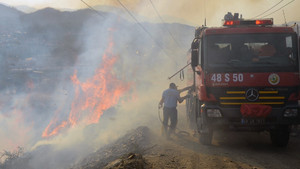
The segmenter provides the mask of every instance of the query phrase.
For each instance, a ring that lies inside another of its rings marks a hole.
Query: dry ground
[[[300,168],[300,136],[296,137],[291,137],[288,146],[285,148],[274,147],[271,143],[268,132],[259,133],[247,132],[216,132],[214,135],[213,144],[210,146],[201,145],[198,140],[198,137],[194,137],[192,134],[193,132],[187,129],[185,122],[184,112],[183,114],[184,109],[181,108],[181,115],[180,113],[178,127],[182,128],[189,132],[191,135],[185,135],[173,136],[171,140],[167,140],[160,136],[160,131],[155,131],[156,138],[155,143],[156,146],[147,152],[144,156],[147,163],[146,168],[163,169],[179,168],[196,169],[212,168],[217,169],[221,168],[228,169],[238,169],[242,168],[251,169],[257,168],[258,169],[293,169]]]
[[[209,146],[201,145],[198,140],[198,136],[193,136],[193,131],[189,130],[187,126],[183,107],[180,111],[178,127],[188,133],[173,135],[171,140],[162,137],[160,132],[159,127],[154,128],[142,126],[129,132],[123,137],[119,139],[114,143],[100,149],[71,169],[96,169],[100,168],[111,169],[197,169],[295,169],[300,168],[300,136],[296,137],[291,137],[288,146],[285,148],[274,147],[271,143],[268,132],[257,133],[249,132],[215,132],[212,145]]]
[[[211,168],[228,168],[232,169],[247,168],[251,169],[255,168],[286,169],[290,168],[291,169],[300,168],[300,145],[299,147],[300,139],[298,138],[291,138],[290,142],[287,148],[279,148],[272,146],[267,133],[216,133],[216,135],[211,146],[205,146],[198,143],[198,139],[192,136],[175,137],[171,140],[167,140],[160,138],[156,141],[156,146],[144,155],[147,163],[146,168],[159,168],[163,169],[180,168],[194,169]]]

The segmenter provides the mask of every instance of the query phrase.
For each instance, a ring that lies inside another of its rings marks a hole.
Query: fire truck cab
[[[211,144],[214,131],[220,129],[224,130],[251,131],[269,131],[272,143],[277,146],[285,146],[288,144],[291,126],[300,124],[300,118],[298,100],[300,100],[299,57],[299,42],[297,34],[292,27],[280,26],[273,26],[273,19],[265,19],[247,20],[240,18],[238,14],[231,15],[229,12],[224,18],[222,27],[201,27],[195,30],[195,37],[191,45],[192,52],[191,57],[191,66],[192,70],[190,82],[194,84],[194,90],[189,92],[194,96],[187,100],[187,113],[190,123],[199,133],[199,139],[202,144]]]

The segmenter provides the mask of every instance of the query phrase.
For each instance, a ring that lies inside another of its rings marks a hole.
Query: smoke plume
[[[73,12],[63,12],[49,8],[28,14],[21,13],[12,8],[8,8],[13,17],[11,24],[20,25],[13,29],[9,26],[3,28],[1,34],[5,39],[6,48],[1,49],[2,72],[1,83],[0,122],[1,149],[12,151],[18,146],[25,147],[25,164],[19,164],[33,169],[44,168],[67,168],[89,153],[121,136],[127,131],[141,125],[147,125],[155,129],[161,127],[157,115],[157,105],[163,90],[167,88],[169,83],[168,77],[185,65],[189,44],[193,37],[193,27],[177,24],[155,24],[144,22],[140,23],[149,31],[148,35],[137,23],[133,23],[122,17],[123,13],[104,13],[100,16],[90,10],[81,10]],[[172,39],[164,30],[167,26],[182,46],[178,48]],[[174,79],[181,87],[185,87],[185,83]]]

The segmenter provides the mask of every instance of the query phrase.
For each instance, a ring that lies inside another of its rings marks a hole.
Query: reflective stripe
[[[276,96],[272,97],[259,97],[259,99],[285,99],[285,97],[281,96]]]
[[[226,94],[245,94],[245,91],[226,91]]]
[[[259,94],[278,94],[278,91],[259,91]]]
[[[241,100],[245,99],[245,97],[220,97],[221,100],[235,100],[233,99]]]
[[[226,105],[235,105],[250,104],[264,104],[269,105],[267,104],[271,105],[271,104],[275,105],[284,104],[284,102],[243,102],[239,103],[233,102],[222,102],[219,104]]]

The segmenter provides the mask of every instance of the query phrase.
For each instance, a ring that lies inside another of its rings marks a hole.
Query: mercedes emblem
[[[258,90],[254,89],[255,88],[251,88],[247,90],[246,93],[246,98],[248,101],[252,101],[252,102],[257,100],[259,98],[259,94]]]

